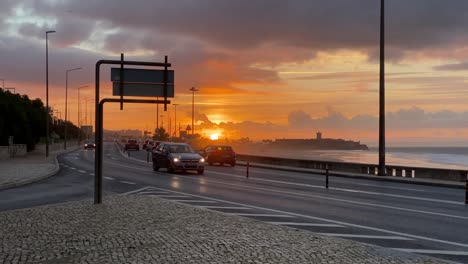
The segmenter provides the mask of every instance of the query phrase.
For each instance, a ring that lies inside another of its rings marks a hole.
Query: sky
[[[78,122],[78,86],[80,93],[81,125],[94,123],[95,63],[101,59],[119,60],[122,52],[128,60],[163,62],[166,54],[175,72],[175,97],[170,100],[179,106],[169,105],[168,112],[149,104],[125,105],[122,112],[117,104],[106,105],[104,116],[105,129],[137,129],[154,131],[157,121],[168,130],[169,122],[173,133],[179,123],[182,130],[191,125],[192,107],[192,86],[199,90],[195,94],[195,132],[207,136],[214,133],[229,139],[248,137],[254,140],[282,138],[314,138],[317,131],[321,131],[324,138],[342,138],[376,146],[378,141],[379,85],[379,30],[380,0],[300,0],[282,1],[274,0],[238,1],[218,0],[115,0],[111,1],[31,0],[1,0],[0,8],[0,77],[8,88],[14,87],[16,92],[45,101],[45,31],[56,30],[49,37],[49,103],[63,120],[65,115],[65,86],[66,70],[83,67],[68,74],[68,120]],[[468,80],[467,76],[468,66],[468,0],[387,0],[385,4],[386,42],[386,136],[388,145],[447,145],[460,146],[468,143]],[[101,72],[101,98],[112,98],[109,66],[103,66]]]

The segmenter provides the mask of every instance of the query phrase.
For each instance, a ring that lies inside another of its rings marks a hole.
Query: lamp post
[[[66,78],[65,101],[65,119],[64,136],[64,148],[66,151],[67,147],[67,126],[68,128],[67,119],[68,110],[67,107],[67,103],[68,85],[68,74],[69,72],[82,69],[80,66],[79,68],[75,68],[66,70]]]
[[[77,88],[78,92],[78,105],[77,109],[78,109],[77,113],[77,117],[78,133],[78,145],[81,145],[81,133],[80,116],[80,89],[88,87],[88,85],[84,85],[86,86],[81,86]]]
[[[173,104],[175,110],[174,111],[174,132],[176,138],[177,136],[177,115],[176,110],[177,112],[177,106],[180,104]]]
[[[192,91],[192,128],[191,126],[192,132],[192,136],[194,133],[194,94],[196,91],[200,91],[195,88],[193,86],[192,88],[188,90]]]
[[[379,87],[379,160],[378,173],[381,177],[386,175],[385,162],[385,40],[384,11],[384,0],[381,0],[380,13],[380,64]]]
[[[57,32],[52,30],[50,31],[46,31],[46,157],[50,156],[49,155],[49,118],[50,118],[49,114],[48,95],[49,94],[48,91],[48,35],[49,33],[53,33]]]

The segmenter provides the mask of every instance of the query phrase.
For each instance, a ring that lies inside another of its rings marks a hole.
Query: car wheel
[[[233,161],[230,165],[233,167],[236,165],[235,161],[234,163]]]
[[[159,171],[159,167],[155,161],[153,161],[153,170],[155,171]]]
[[[198,169],[197,172],[197,174],[203,174],[204,173],[204,169]]]

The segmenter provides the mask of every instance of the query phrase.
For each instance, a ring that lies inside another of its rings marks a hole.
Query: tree
[[[169,135],[163,127],[159,128],[156,128],[154,134],[153,139],[159,141],[168,141],[168,140],[170,136]]]

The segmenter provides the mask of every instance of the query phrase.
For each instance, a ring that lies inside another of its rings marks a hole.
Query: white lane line
[[[147,195],[152,197],[167,198],[187,198],[191,196],[181,195]]]
[[[111,180],[116,180],[114,178],[110,177],[103,177],[104,179]]]
[[[66,164],[62,163],[59,163],[60,166],[64,166]]]
[[[70,169],[74,170],[78,170],[76,168],[72,167],[70,167]]]
[[[189,203],[217,203],[216,201],[212,201],[200,200],[169,200],[174,202]]]
[[[320,227],[343,227],[345,226],[333,224],[328,224],[310,223],[290,222],[268,222],[266,223],[278,225],[296,226],[303,226]]]
[[[328,189],[332,190],[346,192],[375,195],[378,196],[384,196],[400,198],[417,200],[434,202],[451,204],[460,205],[465,204],[460,202],[447,200],[443,200],[430,198],[402,195],[368,191],[348,189],[346,188],[341,188],[331,187]],[[276,183],[280,184],[297,186],[313,188],[321,189],[325,189],[325,186],[321,185],[317,185],[298,183],[281,181],[277,180],[272,180],[256,178],[250,178],[249,181],[258,181]],[[210,171],[210,173],[215,174],[230,176],[232,177],[245,179],[245,176],[239,176],[227,173],[216,172]]]
[[[208,209],[225,209],[242,210],[251,210],[251,208],[245,207],[241,207],[225,206],[207,206],[201,205],[196,207],[200,207]]]
[[[156,194],[154,195],[161,194],[169,194],[169,192],[164,192],[148,191],[143,191],[145,192],[141,192],[137,193],[140,195],[147,194]]]
[[[121,195],[127,195],[135,193],[146,190],[150,189],[154,189],[154,187],[147,187],[149,186],[145,187],[135,190],[120,194]]]
[[[369,235],[349,234],[345,234],[327,233],[316,233],[322,235],[335,237],[350,238],[361,238],[372,239],[391,240],[415,240],[410,238],[398,236],[385,236]]]
[[[410,191],[420,192],[441,193],[439,192],[420,189],[408,188],[398,187],[386,186],[375,184],[355,183],[341,180],[337,180],[338,183],[343,184],[347,184],[360,186],[377,187],[386,189],[390,189]],[[289,174],[265,171],[266,170],[270,170],[268,169],[263,169],[264,171],[258,171],[261,173],[267,173],[272,175],[283,176],[291,178],[307,180],[323,181],[323,178],[313,178],[312,179],[311,174],[312,174],[316,176],[321,176],[323,177],[323,175],[317,174],[320,172],[303,173],[305,172],[290,172],[303,176],[301,177],[297,177],[290,175]],[[245,172],[245,169],[236,168],[235,170],[242,172]],[[342,179],[346,179],[348,178],[343,178],[335,176],[330,176],[337,179],[341,178]],[[257,170],[253,170],[250,172],[254,172]],[[352,178],[350,178],[347,180],[352,180]],[[270,169],[274,170],[274,168]],[[405,183],[401,183],[399,184],[403,184]],[[258,169],[260,168],[255,168]],[[208,171],[211,172],[213,171]],[[373,179],[368,179],[371,180]]]
[[[198,195],[190,194],[191,196],[219,202],[232,204],[240,206],[244,206],[253,208],[277,213],[286,214],[293,216],[316,220],[316,221],[320,221],[332,223],[349,227],[352,227],[381,232],[394,235],[403,236],[410,238],[418,239],[456,246],[464,247],[468,248],[468,244],[466,244],[428,237],[400,232],[379,228],[367,226],[340,221],[319,217],[290,212],[263,207],[241,203],[234,202],[221,199],[219,199]],[[181,192],[175,191],[159,188],[151,187],[162,191],[169,191],[175,193],[184,194],[188,194]]]
[[[94,176],[96,174],[92,173],[87,173],[91,176]]]
[[[137,183],[126,181],[118,181],[125,184],[135,185]]]
[[[424,214],[440,216],[461,219],[468,219],[468,216],[463,216],[447,214],[433,212],[392,206],[354,201],[346,199],[333,198],[324,196],[293,192],[276,190],[274,189],[256,187],[238,184],[228,183],[220,181],[203,179],[206,182],[216,183],[226,185],[265,191],[269,192],[273,192],[292,195],[316,198],[327,200],[337,201],[347,203],[363,205],[381,208],[393,209],[396,210],[412,212]],[[106,162],[115,165],[144,171],[148,172],[152,172],[151,170],[134,167],[127,166],[114,163]],[[199,181],[201,178],[196,178],[178,175],[178,177],[182,177],[194,181]],[[464,205],[464,203],[459,203],[460,205]],[[166,175],[170,176],[170,174],[161,174]]]
[[[294,218],[294,216],[281,214],[266,214],[242,213],[226,213],[224,214],[231,215],[251,217],[266,217],[283,218]]]
[[[77,170],[81,173],[86,173],[86,171],[82,170]]]
[[[391,248],[394,250],[405,251],[403,252],[422,254],[428,254],[447,255],[453,255],[464,256],[468,256],[468,251],[459,251],[439,250],[435,250],[417,249],[397,248]]]

